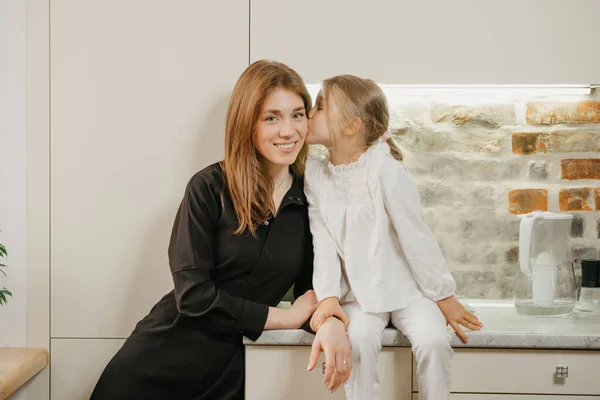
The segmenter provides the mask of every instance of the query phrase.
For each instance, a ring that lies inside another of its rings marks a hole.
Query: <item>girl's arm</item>
[[[309,214],[310,228],[313,238],[313,245],[314,257],[313,266],[314,270],[313,275],[313,285],[319,302],[329,298],[335,298],[339,300],[341,296],[341,263],[332,239],[319,212],[312,203],[309,207]]]
[[[421,218],[419,195],[408,173],[402,165],[390,156],[385,159],[380,176],[380,181],[385,207],[400,241],[401,247],[407,259],[415,279],[426,296],[437,302],[447,322],[455,330],[462,341],[466,343],[468,339],[459,324],[473,330],[479,330],[483,326],[475,315],[467,311],[454,295],[456,287],[455,281],[447,268],[440,248],[432,233]]]
[[[319,301],[332,297],[339,299],[341,295],[341,263],[333,239],[329,233],[324,221],[318,208],[318,196],[317,189],[319,184],[318,171],[321,161],[316,159],[308,159],[305,174],[305,185],[304,189],[309,205],[308,209],[310,229],[312,237],[314,255],[313,264],[313,286]]]
[[[313,262],[313,286],[319,303],[319,307],[310,322],[311,328],[316,332],[328,317],[335,316],[341,319],[345,326],[349,325],[348,321],[339,303],[341,295],[341,282],[342,276],[340,259],[334,242],[325,224],[318,207],[318,169],[321,165],[321,160],[308,159],[305,177],[305,192],[309,205],[309,220],[312,237],[314,257]]]
[[[382,162],[382,167],[378,174],[385,207],[399,240],[402,249],[406,257],[414,277],[425,295],[435,301],[441,300],[454,295],[456,287],[454,279],[447,268],[440,248],[432,233],[421,217],[419,195],[408,173],[401,163],[386,155]]]

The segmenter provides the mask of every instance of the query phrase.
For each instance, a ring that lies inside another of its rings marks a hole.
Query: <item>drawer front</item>
[[[568,397],[561,395],[523,395],[515,394],[517,395],[507,394],[451,394],[450,400],[600,400],[600,396],[568,396]],[[419,394],[415,393],[413,396],[413,400],[419,400]]]
[[[311,372],[306,372],[311,346],[257,346],[247,345],[246,350],[246,400],[345,400],[343,387],[332,395],[323,387],[322,363],[325,357],[321,354],[317,367]],[[379,358],[380,384],[380,400],[410,400],[412,396],[411,379],[412,355],[410,349],[404,348],[384,348],[381,352]]]
[[[593,395],[600,396],[600,381],[599,377],[600,357],[600,351],[519,350],[460,349],[456,349],[452,364],[452,392],[463,393],[532,394]],[[560,366],[568,366],[568,378],[556,378],[556,369]],[[413,377],[414,390],[418,391],[415,366]]]

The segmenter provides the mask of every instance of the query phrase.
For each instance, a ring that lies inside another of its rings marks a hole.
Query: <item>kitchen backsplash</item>
[[[458,283],[458,295],[473,298],[511,298],[515,267],[518,260],[519,215],[535,210],[571,213],[575,215],[571,229],[571,243],[576,275],[580,279],[580,258],[598,257],[600,230],[600,96],[569,96],[500,100],[491,95],[483,97],[443,99],[423,96],[415,97],[390,96],[391,128],[395,139],[404,152],[404,164],[413,177],[421,197],[422,215],[442,247],[449,268]],[[313,147],[312,153],[322,152],[323,148]]]

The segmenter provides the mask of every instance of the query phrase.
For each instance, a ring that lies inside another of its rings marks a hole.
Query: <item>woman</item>
[[[134,331],[103,372],[91,396],[92,400],[209,399],[244,399],[244,359],[242,336],[256,340],[264,330],[299,328],[308,321],[316,307],[316,298],[312,289],[312,244],[302,178],[307,152],[305,141],[308,128],[307,113],[311,107],[310,97],[299,75],[284,64],[260,60],[247,68],[238,81],[231,96],[227,114],[224,161],[210,166],[196,174],[189,182],[175,220],[169,247],[169,261],[175,289],[162,298],[136,327]],[[334,369],[339,365],[340,371],[334,371],[339,382],[348,378],[342,361],[351,358],[343,323],[331,318],[317,335],[315,343],[326,351],[326,363]],[[296,301],[288,310],[274,308],[293,284]]]

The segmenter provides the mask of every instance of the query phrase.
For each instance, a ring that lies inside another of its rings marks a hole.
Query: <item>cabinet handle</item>
[[[324,361],[322,364],[322,374],[325,374],[326,369],[326,365]]]
[[[557,378],[568,378],[568,366],[556,366],[556,370],[555,374]]]

